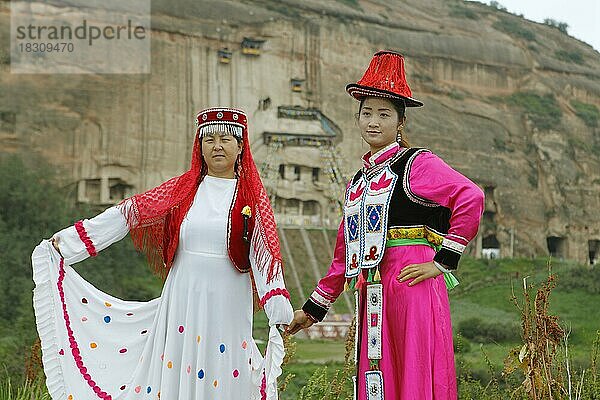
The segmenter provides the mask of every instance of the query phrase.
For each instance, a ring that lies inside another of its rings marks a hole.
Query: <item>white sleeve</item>
[[[74,225],[64,229],[54,234],[53,237],[57,242],[58,246],[66,264],[71,265],[92,256],[125,237],[129,230],[124,215],[117,206],[113,206],[93,218],[79,221]]]
[[[281,367],[285,353],[284,343],[281,335],[275,325],[280,324],[289,325],[293,318],[293,310],[289,300],[289,294],[286,289],[282,275],[267,282],[267,278],[271,256],[265,253],[265,249],[258,249],[254,246],[264,247],[264,242],[260,236],[260,229],[255,225],[250,246],[250,262],[258,295],[268,318],[270,328],[265,357],[260,363],[257,369],[253,369],[252,380],[256,386],[256,398],[266,398],[261,395],[258,397],[264,387],[264,393],[267,400],[276,400],[278,396],[277,379],[282,373]],[[262,252],[263,257],[257,256]],[[264,376],[264,386],[262,384]]]
[[[256,257],[257,251],[254,247],[255,240],[252,238],[250,246],[250,261],[256,287],[260,301],[263,306],[271,327],[277,324],[282,324],[289,325],[293,318],[293,310],[289,298],[289,294],[285,287],[283,276],[276,277],[267,284],[268,265],[257,265],[257,258],[261,259],[263,263],[267,263],[270,257]],[[252,236],[260,234],[259,229],[255,228]]]

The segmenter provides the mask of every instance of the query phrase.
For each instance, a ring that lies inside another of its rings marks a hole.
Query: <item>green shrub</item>
[[[544,18],[544,24],[556,28],[563,33],[567,34],[567,30],[569,26],[567,23],[558,21],[550,18],[546,18],[545,20]]]
[[[453,90],[449,93],[449,97],[456,100],[460,100],[460,101],[465,99],[465,95],[459,91]]]
[[[469,353],[471,350],[471,342],[467,339],[459,332],[453,339],[453,345],[454,351],[456,354],[460,354]]]
[[[553,128],[561,122],[562,112],[553,94],[542,95],[531,92],[517,92],[505,98],[505,101],[510,105],[517,106],[524,109],[526,114],[536,128],[544,130]]]
[[[459,323],[458,329],[461,334],[468,339],[482,343],[486,343],[510,341],[518,340],[518,327],[512,323],[508,324],[506,323],[488,322],[474,316]]]
[[[490,1],[489,6],[500,11],[502,11],[507,12],[507,8],[503,6],[497,1]]]
[[[575,113],[579,118],[583,120],[586,125],[590,127],[598,127],[598,121],[600,118],[600,113],[598,109],[594,104],[590,104],[572,100],[570,103],[573,108],[575,109]]]
[[[535,41],[536,39],[534,32],[524,27],[524,20],[519,20],[515,18],[506,18],[504,17],[494,23],[493,27],[514,37],[522,39],[529,41]]]
[[[560,286],[561,290],[567,290],[581,289],[590,294],[600,294],[600,268],[590,268],[582,266],[578,266],[571,269],[566,270],[559,275],[561,284]]]
[[[479,19],[479,15],[471,9],[457,5],[453,5],[451,10],[450,12],[450,16],[461,18],[466,18],[475,20]]]
[[[555,51],[555,54],[556,58],[562,61],[573,63],[580,65],[584,64],[584,61],[583,54],[576,50],[572,51],[562,50],[557,50],[559,51]]]

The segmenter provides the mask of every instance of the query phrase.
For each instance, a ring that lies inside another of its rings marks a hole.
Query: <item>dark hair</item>
[[[406,107],[403,99],[387,98],[392,104],[398,115],[399,123],[405,115],[405,111]],[[402,134],[397,140],[399,144],[403,147],[407,148],[411,147],[409,143],[404,132]],[[357,117],[359,116],[363,106],[364,102],[368,96],[366,96],[362,98],[361,97]]]
[[[389,100],[392,104],[398,115],[399,119],[399,120],[403,118],[405,114],[405,104],[403,99],[399,99],[389,98],[386,100]],[[367,97],[367,96],[361,98],[359,108],[359,114],[360,112]]]

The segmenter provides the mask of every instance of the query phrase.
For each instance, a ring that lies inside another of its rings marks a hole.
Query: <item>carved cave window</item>
[[[549,236],[547,239],[547,244],[549,255],[560,259],[565,258],[566,254],[566,238],[562,237],[553,236]]]

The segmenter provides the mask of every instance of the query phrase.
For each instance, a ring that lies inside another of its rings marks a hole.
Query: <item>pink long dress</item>
[[[410,281],[398,282],[396,278],[404,267],[410,264],[431,262],[437,252],[428,245],[404,245],[387,248],[379,266],[383,291],[380,370],[383,376],[383,393],[367,395],[365,373],[371,369],[367,355],[367,324],[363,321],[369,321],[365,305],[366,291],[365,284],[360,289],[360,320],[361,338],[357,378],[359,399],[378,399],[399,400],[456,399],[457,393],[450,312],[448,294],[443,274],[410,287]],[[407,171],[411,194],[448,208],[451,212],[450,227],[444,238],[444,248],[460,253],[476,234],[483,209],[483,193],[475,184],[443,162],[440,158],[428,151],[417,155]],[[303,309],[311,314],[311,310],[327,310],[344,289],[346,266],[346,248],[343,220],[338,233],[333,260],[327,275],[321,279]],[[393,144],[373,155],[367,154],[362,158],[367,169],[387,161],[403,148]],[[321,320],[324,314],[313,317]]]

